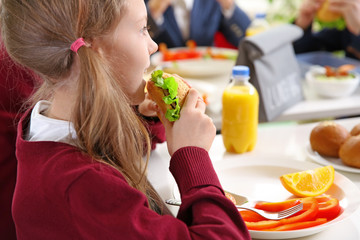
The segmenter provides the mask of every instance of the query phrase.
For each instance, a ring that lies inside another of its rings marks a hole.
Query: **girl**
[[[36,105],[24,115],[19,124],[17,144],[18,174],[12,209],[18,239],[249,239],[249,235],[243,222],[235,207],[224,195],[207,153],[213,141],[215,130],[211,120],[204,114],[205,106],[195,89],[189,92],[179,120],[171,124],[159,113],[166,129],[168,149],[171,156],[170,169],[180,189],[183,203],[176,218],[168,214],[161,200],[148,182],[145,174],[146,166],[142,160],[143,152],[150,152],[148,132],[132,106],[140,104],[139,111],[143,112],[155,109],[151,101],[145,99],[143,74],[149,65],[149,56],[157,50],[157,46],[150,38],[147,31],[147,13],[143,0],[80,0],[76,1],[50,0],[2,0],[1,27],[4,44],[12,58],[42,76],[44,82],[35,95]]]

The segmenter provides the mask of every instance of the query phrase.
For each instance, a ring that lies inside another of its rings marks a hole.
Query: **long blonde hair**
[[[89,42],[110,32],[114,25],[126,11],[126,0],[73,0],[69,1],[59,0],[2,0],[1,13],[1,28],[4,44],[10,56],[19,63],[33,70],[43,78],[44,82],[33,98],[34,102],[43,99],[51,99],[55,87],[62,84],[60,79],[69,75],[72,64],[73,65],[75,53],[70,50],[70,46],[77,38],[82,37]],[[72,120],[78,137],[76,145],[94,159],[112,166],[121,172],[127,180],[129,184],[147,195],[150,205],[154,209],[153,201],[161,201],[147,180],[145,172],[150,152],[148,132],[132,108],[118,81],[113,75],[107,60],[102,55],[87,47],[81,47],[78,52],[80,64],[80,76],[78,82],[78,98],[75,106]],[[143,163],[142,156],[147,151],[147,160]]]

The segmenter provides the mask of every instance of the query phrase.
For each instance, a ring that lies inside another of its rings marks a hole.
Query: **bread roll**
[[[317,125],[312,131],[310,135],[310,143],[313,150],[317,152],[321,155],[331,157],[339,157],[339,151],[340,147],[350,135],[347,129],[340,125],[334,122],[330,121],[324,121]]]
[[[360,168],[360,135],[356,136],[352,136],[347,139],[341,146],[339,151],[339,155],[343,163],[352,167]]]
[[[356,136],[360,134],[360,123],[356,125],[352,128],[352,129],[350,133],[352,136]]]

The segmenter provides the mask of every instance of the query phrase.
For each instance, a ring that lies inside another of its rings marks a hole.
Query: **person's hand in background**
[[[304,29],[308,28],[312,23],[315,17],[317,12],[325,0],[305,0],[302,4],[299,9],[299,11],[296,21],[295,19],[295,24]]]
[[[148,5],[150,13],[153,19],[156,20],[163,15],[163,14],[170,5],[172,1],[173,0],[149,0]]]
[[[217,0],[217,1],[221,6],[222,9],[227,10],[231,9],[232,8],[234,4],[234,0]]]
[[[329,10],[336,12],[341,13],[346,23],[347,29],[352,33],[355,35],[359,35],[360,33],[360,0],[329,0]]]

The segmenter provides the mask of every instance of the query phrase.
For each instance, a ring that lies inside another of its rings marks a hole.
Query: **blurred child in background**
[[[169,47],[184,47],[187,40],[194,40],[198,46],[213,46],[215,34],[218,32],[222,33],[226,40],[231,44],[236,47],[244,36],[247,28],[250,24],[250,20],[246,13],[239,8],[233,0],[145,0],[149,13],[150,33],[156,43],[164,43]]]
[[[325,0],[305,0],[299,10],[299,13],[295,22],[296,24],[304,29],[304,34],[302,38],[294,42],[294,48],[296,53],[300,53],[323,50],[324,51],[332,51],[345,50],[346,56],[354,58],[360,59],[360,0],[328,0],[328,4]],[[337,14],[345,20],[346,28],[340,30],[336,28],[325,28],[319,32],[312,32],[312,23],[319,10],[326,2],[330,14]]]

